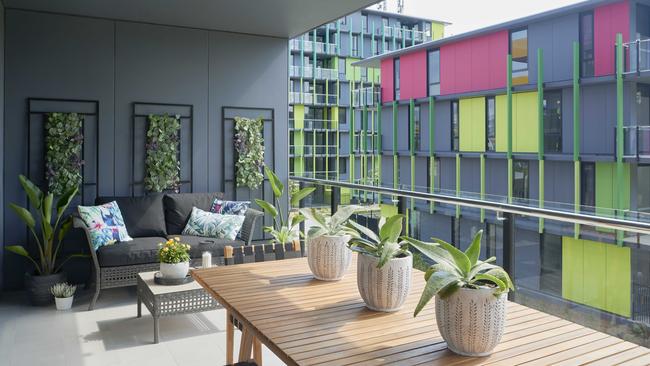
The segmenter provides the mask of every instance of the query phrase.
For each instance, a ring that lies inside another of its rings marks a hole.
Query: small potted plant
[[[62,283],[58,283],[51,287],[50,292],[54,296],[57,310],[68,310],[71,308],[74,296],[76,290],[76,286],[64,282]]]
[[[348,224],[366,237],[352,238],[349,243],[350,249],[359,253],[357,257],[357,283],[360,294],[369,309],[377,311],[390,312],[401,310],[410,290],[413,260],[406,240],[400,238],[404,216],[399,214],[387,218],[381,217],[379,224],[379,231],[377,235],[371,230],[351,220]]]
[[[478,231],[465,253],[450,244],[436,238],[434,243],[427,243],[409,238],[405,239],[425,256],[436,262],[428,268],[424,275],[426,285],[414,313],[415,317],[432,298],[436,298],[435,309],[438,328],[449,349],[458,354],[466,356],[488,356],[499,342],[503,334],[505,324],[506,298],[509,290],[515,290],[508,273],[500,267],[492,264],[497,259],[493,256],[485,261],[479,260],[482,232]]]
[[[353,236],[358,236],[357,231],[346,225],[351,215],[359,211],[362,208],[358,206],[346,206],[340,208],[334,215],[328,216],[323,215],[317,210],[313,208],[300,210],[301,214],[314,224],[309,229],[307,233],[308,261],[310,269],[316,279],[327,281],[331,281],[340,280],[348,269],[351,262],[352,254],[347,244]]]
[[[160,263],[160,272],[163,278],[172,279],[182,279],[186,277],[189,270],[189,265],[190,257],[189,255],[190,245],[179,242],[181,238],[175,237],[164,243],[160,243],[159,255]]]

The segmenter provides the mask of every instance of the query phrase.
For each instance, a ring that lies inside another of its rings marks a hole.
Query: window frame
[[[460,117],[459,100],[455,99],[450,102],[450,123],[451,151],[455,152],[459,151],[459,131]],[[456,116],[456,118],[453,117]]]
[[[353,34],[352,37],[351,52],[351,56],[357,56],[360,54],[359,47],[359,35],[355,34]]]
[[[361,18],[362,30],[364,32],[368,32],[368,15],[366,14],[361,14]]]
[[[434,177],[434,194],[436,189],[439,191],[441,188],[441,174],[440,157],[430,156],[427,159],[427,192],[431,192],[431,178],[430,180],[431,174],[431,159],[434,159],[434,173],[433,171]]]
[[[544,149],[544,153],[549,153],[562,154],[563,145],[563,116],[562,112],[563,106],[563,93],[562,89],[555,89],[551,90],[544,90],[543,108],[544,128]],[[560,108],[559,131],[559,147],[551,150],[547,148],[549,139],[546,137],[550,135],[547,133],[547,129],[550,125],[547,118],[547,104],[548,106],[547,99],[551,95],[559,95]]]
[[[485,151],[490,152],[496,152],[496,96],[486,96],[485,101],[485,134],[486,138],[485,143]],[[492,131],[494,135],[490,136],[490,102],[492,102],[493,108]],[[490,139],[494,140],[492,148],[490,148]]]
[[[594,212],[596,204],[596,166],[595,162],[581,162],[580,167],[580,202],[581,210],[588,212]],[[589,188],[587,185],[586,172],[590,170],[593,174]],[[592,202],[590,203],[585,200],[588,195],[589,191],[591,191],[590,197]],[[586,168],[591,168],[589,170]]]
[[[511,56],[513,51],[512,47],[513,43],[512,35],[519,32],[526,31],[526,53],[525,60],[526,67],[523,69],[516,69],[515,71],[514,64],[515,62],[524,63],[521,61],[516,61],[514,57],[512,57],[512,67],[511,72],[514,80],[514,74],[517,72],[521,72],[525,71],[526,77],[526,83],[512,83],[515,85],[524,85],[529,83],[530,77],[530,71],[529,66],[530,68],[529,52],[528,31],[528,27],[523,27],[519,28],[516,28],[509,31],[508,48],[509,53]]]
[[[440,68],[440,48],[435,48],[437,49],[432,49],[427,51],[427,96],[436,96],[440,95],[440,87],[441,83],[440,81],[441,77]],[[433,53],[437,53],[437,57],[438,63],[437,67],[438,71],[438,78],[437,82],[431,82],[431,67],[430,63],[432,58],[430,57]],[[432,93],[431,87],[437,85],[437,93]]]
[[[400,68],[401,63],[399,57],[393,59],[393,84],[394,100],[400,100],[401,95],[400,90],[401,75]]]
[[[579,59],[580,77],[591,77],[595,76],[595,49],[594,51],[595,43],[594,13],[592,9],[589,11],[581,12],[579,15],[579,42],[580,50]],[[585,61],[587,61],[584,56],[586,48],[585,47],[583,27],[583,20],[586,15],[590,15],[591,19],[590,29],[591,31],[591,49],[590,68],[588,74],[584,68]]]
[[[513,180],[512,184],[513,190],[513,198],[523,200],[530,200],[530,161],[521,159],[515,159],[512,164],[513,164],[513,174],[512,176]],[[515,188],[517,179],[516,174],[518,170],[517,167],[522,165],[525,164],[525,172],[523,180],[524,180],[524,193],[523,197],[515,194]]]
[[[420,105],[414,105],[413,112],[413,119],[412,117],[414,134],[413,138],[414,144],[414,152],[420,151],[421,147],[421,109]],[[409,152],[411,150],[410,127],[409,125],[409,130],[408,148]],[[410,108],[408,108],[408,119],[410,125],[411,120]]]

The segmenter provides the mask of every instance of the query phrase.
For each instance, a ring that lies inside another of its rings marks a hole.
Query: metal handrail
[[[428,193],[409,190],[358,184],[346,182],[292,176],[288,178],[298,182],[361,190],[382,194],[456,205],[464,207],[471,207],[485,209],[500,212],[567,222],[578,224],[645,234],[650,234],[650,222],[635,221],[612,217],[607,217],[575,212],[561,211],[545,208],[473,198],[435,193]]]

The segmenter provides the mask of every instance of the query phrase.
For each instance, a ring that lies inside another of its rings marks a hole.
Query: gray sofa
[[[191,245],[190,255],[193,260],[199,259],[204,251],[211,251],[214,263],[223,263],[224,247],[228,245],[236,247],[250,245],[256,220],[264,214],[254,209],[248,209],[240,232],[236,240],[219,239],[182,235],[183,230],[189,219],[193,206],[208,211],[215,198],[223,196],[219,193],[180,193],[178,194],[164,194],[135,197],[98,197],[94,203],[99,204],[116,201],[124,219],[127,230],[133,240],[128,242],[120,242],[102,247],[95,251],[90,243],[88,229],[78,215],[73,215],[74,226],[85,230],[91,254],[95,281],[95,292],[88,309],[92,310],[102,289],[136,285],[136,273],[160,269],[157,255],[160,243],[172,237],[180,237],[181,242]]]

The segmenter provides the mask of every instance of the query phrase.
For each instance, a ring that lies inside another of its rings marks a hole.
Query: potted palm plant
[[[25,285],[29,302],[34,305],[47,305],[52,303],[53,299],[50,292],[51,287],[56,283],[65,282],[66,276],[61,270],[62,266],[70,259],[76,257],[88,257],[83,254],[72,254],[62,261],[58,260],[61,247],[64,238],[72,226],[71,216],[67,215],[67,209],[78,190],[76,186],[69,189],[62,195],[56,198],[52,193],[45,194],[25,176],[19,175],[19,182],[26,193],[31,207],[37,214],[36,219],[30,210],[13,203],[8,204],[10,208],[27,226],[33,238],[38,256],[33,256],[23,245],[13,245],[5,247],[6,250],[24,257],[34,265],[35,272],[25,272]]]
[[[261,209],[273,218],[273,226],[265,226],[263,230],[272,236],[275,243],[280,244],[292,243],[300,238],[300,231],[296,228],[306,218],[299,213],[291,216],[288,211],[285,216],[282,210],[281,200],[284,194],[284,186],[280,179],[272,170],[265,166],[264,169],[272,189],[274,198],[274,204],[260,199],[255,199],[255,201]],[[314,191],[315,187],[306,187],[295,192],[291,195],[290,202],[293,207],[298,206],[299,202]]]
[[[357,231],[346,225],[350,217],[362,208],[358,206],[343,206],[334,215],[328,216],[322,214],[317,210],[313,208],[307,209],[301,209],[300,213],[309,220],[312,224],[307,233],[308,262],[310,269],[316,279],[327,281],[341,280],[351,263],[352,253],[347,245],[350,239],[354,236],[358,236]]]
[[[436,300],[435,307],[437,324],[443,338],[447,343],[449,349],[458,354],[466,356],[488,356],[499,342],[502,336],[505,324],[506,296],[509,290],[515,290],[508,273],[500,267],[492,264],[497,259],[493,256],[485,261],[479,260],[482,231],[478,231],[465,253],[440,239],[434,239],[434,243],[427,243],[409,238],[405,239],[426,257],[436,262],[424,274],[426,285],[414,312],[415,317],[435,295]]]
[[[366,237],[353,237],[349,243],[350,249],[359,253],[357,257],[357,283],[360,294],[369,309],[377,311],[390,312],[401,310],[410,290],[413,260],[408,247],[408,241],[400,238],[404,216],[400,214],[387,218],[382,217],[379,222],[379,231],[377,235],[371,230],[351,220],[348,224]]]

